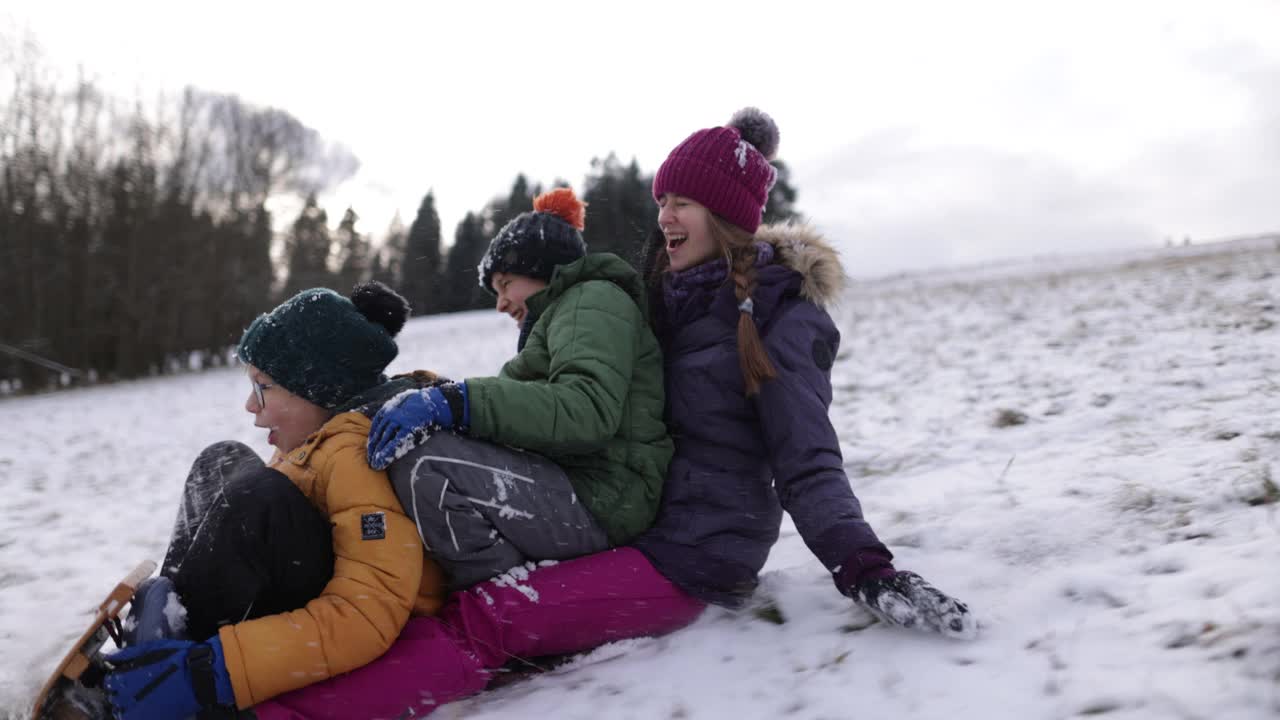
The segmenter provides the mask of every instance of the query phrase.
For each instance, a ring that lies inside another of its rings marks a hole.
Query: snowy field
[[[978,641],[958,642],[875,625],[840,596],[788,523],[765,571],[765,589],[786,622],[714,609],[674,636],[609,645],[559,670],[439,710],[437,718],[915,718],[1009,720],[1033,718],[1269,718],[1280,712],[1280,240],[1260,239],[1227,244],[989,266],[859,282],[837,314],[845,336],[834,374],[833,420],[840,431],[849,475],[871,521],[898,556],[897,561],[971,604],[985,626]],[[242,408],[250,388],[241,370],[223,370],[0,402],[0,716],[21,717],[36,688],[101,595],[141,558],[160,560],[188,465],[201,448],[217,439],[239,439],[267,454],[265,438]],[[456,377],[494,372],[514,347],[516,328],[493,312],[411,321],[394,371],[426,366]]]

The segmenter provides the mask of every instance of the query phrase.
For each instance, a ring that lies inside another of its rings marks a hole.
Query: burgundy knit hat
[[[668,192],[692,198],[726,220],[753,234],[760,224],[769,192],[776,180],[776,170],[770,163],[778,147],[779,131],[772,118],[757,108],[747,107],[735,113],[727,126],[702,129],[693,133],[672,151],[657,172],[652,186],[655,201]]]

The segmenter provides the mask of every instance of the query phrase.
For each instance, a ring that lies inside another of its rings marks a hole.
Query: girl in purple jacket
[[[750,107],[736,114],[728,126],[698,130],[676,147],[656,173],[653,189],[663,241],[654,247],[651,310],[664,355],[668,422],[675,445],[657,523],[628,547],[542,567],[520,568],[451,597],[438,617],[414,618],[384,657],[352,673],[279,698],[255,709],[259,718],[388,717],[412,708],[414,716],[484,688],[494,671],[513,659],[578,652],[618,639],[666,633],[693,622],[708,602],[738,608],[750,597],[786,510],[809,548],[831,573],[837,589],[888,623],[969,638],[977,631],[968,608],[913,573],[894,569],[892,555],[865,520],[844,471],[837,435],[827,415],[832,396],[830,375],[840,336],[824,307],[839,296],[845,278],[834,250],[810,229],[800,226],[760,226],[766,199],[777,175],[769,160],[778,146],[778,129],[767,115]]]

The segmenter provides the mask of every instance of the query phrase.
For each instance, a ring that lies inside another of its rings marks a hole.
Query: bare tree
[[[251,106],[238,98],[188,88],[176,96],[122,103],[103,94],[83,72],[65,89],[43,63],[30,36],[0,46],[0,293],[0,380],[17,380],[29,390],[78,370],[104,377],[129,377],[184,367],[193,356],[217,363],[250,320],[273,300],[272,223],[266,200],[284,193],[317,193],[353,175],[359,164],[346,148],[329,143],[284,110]]]

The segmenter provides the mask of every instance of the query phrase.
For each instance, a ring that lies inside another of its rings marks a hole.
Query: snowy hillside
[[[556,671],[444,708],[435,718],[984,718],[1265,718],[1280,713],[1280,240],[1266,240],[964,270],[860,282],[837,315],[845,337],[834,372],[836,392],[832,415],[844,444],[846,467],[869,518],[905,566],[968,602],[985,623],[977,642],[955,642],[875,625],[840,596],[788,524],[769,561],[764,585],[786,622],[714,609],[674,636],[611,645]],[[33,692],[102,593],[139,559],[161,557],[188,464],[205,444],[231,437],[266,452],[265,438],[242,408],[250,389],[242,371],[226,370],[0,402],[0,713],[20,718]],[[456,377],[494,372],[515,344],[515,327],[493,312],[413,321],[405,329],[395,371],[425,366]]]

